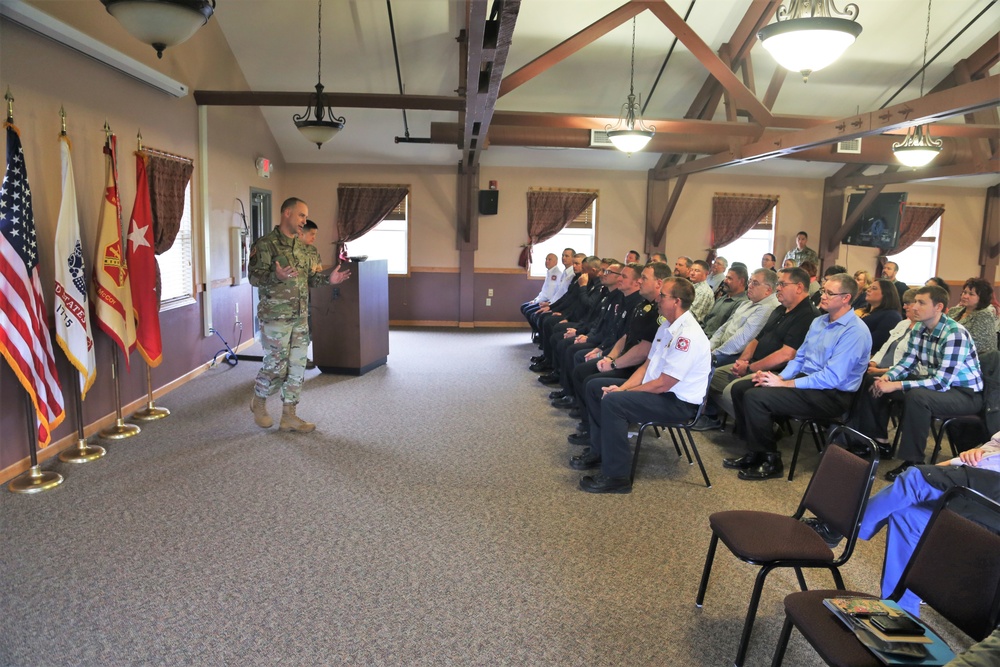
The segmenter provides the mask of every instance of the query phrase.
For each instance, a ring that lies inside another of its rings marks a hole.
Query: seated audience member
[[[734,265],[727,273],[723,287],[726,294],[716,298],[704,322],[703,327],[707,336],[711,337],[715,332],[729,320],[736,308],[747,301],[746,287],[748,279],[746,269],[742,266]]]
[[[690,257],[682,256],[676,260],[673,271],[673,275],[676,277],[680,277],[689,278],[689,274],[693,263]]]
[[[917,466],[906,471],[870,499],[861,522],[859,539],[870,540],[887,525],[886,550],[881,587],[882,597],[888,597],[895,588],[903,571],[928,523],[938,499],[953,486],[966,486],[1000,503],[1000,433],[996,433],[991,440],[980,447],[962,452],[959,457],[935,466]],[[920,599],[908,589],[899,602],[900,606],[915,616],[920,616]],[[986,527],[995,532],[1000,532],[1000,525]],[[961,504],[951,506],[961,513]],[[969,519],[977,520],[977,516],[969,514]]]
[[[687,279],[673,277],[663,282],[659,299],[659,312],[666,319],[659,328],[646,360],[625,382],[613,378],[592,380],[587,384],[586,405],[591,424],[591,446],[588,451],[571,459],[571,468],[585,470],[600,466],[601,474],[584,477],[580,480],[580,488],[591,493],[627,493],[631,491],[630,471],[631,463],[628,430],[630,424],[657,420],[672,421],[686,421],[694,417],[705,395],[707,381],[711,368],[708,340],[689,310],[694,297],[694,287]]]
[[[904,295],[903,309],[906,316],[891,330],[884,344],[872,356],[867,373],[876,376],[882,375],[891,367],[901,361],[905,354],[908,345],[910,332],[916,322],[914,318],[915,312],[912,308],[917,290],[911,287]],[[918,368],[917,375],[923,375],[927,373],[921,364]]]
[[[605,293],[589,317],[582,323],[575,327],[568,328],[561,339],[556,341],[553,346],[553,377],[539,380],[545,384],[568,383],[568,373],[572,370],[573,362],[577,352],[593,349],[596,341],[601,340],[606,330],[614,327],[623,299],[619,286],[622,273],[622,264],[609,258],[600,278]],[[553,400],[554,407],[567,408],[572,407],[574,403],[572,397],[562,396]]]
[[[935,285],[949,292],[949,287],[947,283],[942,277],[934,276],[925,281],[925,286]]]
[[[563,272],[563,268],[558,265],[558,257],[553,253],[549,253],[545,259],[545,266],[547,271],[544,277],[540,292],[536,297],[520,306],[521,312],[527,317],[528,312],[532,312],[538,308],[543,303],[547,304],[558,298],[557,294],[560,286]]]
[[[576,365],[571,374],[572,394],[580,405],[584,405],[586,394],[586,385],[590,380],[612,378],[621,379],[628,378],[636,368],[642,364],[647,356],[658,327],[658,311],[653,299],[657,298],[663,282],[671,276],[669,266],[662,263],[651,263],[641,270],[638,280],[638,293],[641,299],[629,315],[625,332],[609,351],[596,350],[586,356],[583,363]],[[589,445],[589,418],[585,409],[575,413],[571,410],[570,415],[581,419],[577,432],[567,437],[570,444]]]
[[[776,299],[779,305],[773,310],[756,338],[750,341],[733,364],[717,366],[710,387],[710,398],[705,413],[692,429],[698,431],[720,429],[719,410],[735,417],[732,397],[733,389],[740,383],[750,382],[757,371],[779,371],[785,367],[786,363],[794,358],[813,321],[819,314],[818,310],[809,299],[807,290],[808,276],[799,268],[783,269],[773,276]],[[756,272],[749,289],[751,293],[762,286]]]
[[[727,259],[719,255],[712,263],[706,281],[714,293],[722,284],[726,277],[729,264]]]
[[[540,342],[541,330],[542,323],[549,317],[556,314],[561,315],[561,310],[576,302],[581,286],[580,282],[583,272],[583,260],[587,257],[582,253],[576,253],[572,255],[570,265],[564,270],[563,279],[566,285],[566,289],[558,299],[548,304],[540,304],[540,307],[529,315],[529,319],[534,335],[540,339],[535,342]],[[568,250],[563,252],[563,261],[565,261]]]
[[[563,340],[567,330],[582,326],[593,318],[597,317],[601,300],[609,291],[606,287],[602,278],[607,267],[606,261],[591,255],[583,263],[584,272],[579,281],[586,280],[586,284],[580,292],[577,302],[572,306],[566,309],[561,318],[549,318],[542,324],[542,362],[533,364],[532,369],[537,371],[537,366],[547,371],[554,369],[559,360],[554,347]],[[544,384],[548,382],[540,379]]]
[[[785,254],[784,261],[792,260],[794,262],[793,266],[802,267],[803,262],[808,261],[812,263],[814,268],[820,266],[820,259],[817,253],[812,249],[807,247],[808,235],[804,230],[797,233],[795,241],[796,247]]]
[[[689,270],[688,279],[694,285],[695,291],[694,301],[690,308],[692,315],[696,318],[699,323],[702,323],[709,312],[714,302],[714,296],[712,288],[708,284],[706,279],[709,268],[707,262],[700,260],[694,260]]]
[[[531,317],[535,320],[539,341],[539,345],[543,350],[541,362],[534,362],[531,370],[538,372],[545,372],[550,370],[550,363],[544,352],[547,345],[550,341],[553,327],[557,324],[566,322],[572,317],[576,317],[582,309],[589,305],[593,286],[589,284],[590,275],[596,272],[592,265],[587,263],[588,257],[582,254],[576,254],[574,258],[574,270],[576,277],[563,297],[549,306],[538,309]],[[599,267],[599,259],[595,266]]]
[[[650,255],[649,263],[658,262],[670,265],[665,254],[656,252]]]
[[[638,251],[634,250],[627,251],[625,262],[627,264],[635,263],[639,261],[640,255]]]
[[[769,270],[773,272],[777,272],[776,262],[776,258],[774,254],[770,253],[766,253],[762,256],[761,263],[761,267]]]
[[[882,278],[893,282],[901,301],[903,293],[909,288],[907,284],[897,279],[897,275],[899,267],[897,263],[890,261],[883,266],[882,274]]]
[[[723,326],[714,332],[709,340],[713,359],[713,366],[722,366],[733,363],[762,329],[774,310],[778,305],[778,300],[774,292],[777,281],[777,275],[765,269],[759,269],[753,273],[753,279],[738,305]],[[734,277],[735,270],[730,270],[727,282]]]
[[[948,316],[958,322],[970,332],[975,343],[977,351],[980,356],[986,353],[997,349],[997,336],[996,331],[997,319],[990,306],[993,300],[993,288],[989,282],[980,278],[970,278],[965,282],[958,305],[948,311]]]
[[[858,284],[859,292],[852,305],[859,317],[862,313],[857,313],[858,309],[863,308],[866,303],[866,292],[872,281],[870,273],[865,270],[859,270],[854,273],[855,280]]]
[[[883,450],[888,444],[887,431],[890,395],[901,391],[904,413],[899,427],[902,431],[899,453],[902,464],[885,475],[891,482],[908,468],[922,462],[933,414],[973,414],[981,408],[983,383],[978,356],[970,334],[965,328],[944,314],[949,296],[942,288],[934,286],[918,289],[912,307],[916,323],[911,331],[906,352],[902,360],[877,377],[866,377],[864,389],[859,397],[851,422],[856,429],[877,441]],[[918,363],[926,369],[925,374],[919,374]]]
[[[856,293],[856,282],[846,273],[828,278],[823,290],[821,305],[827,314],[814,319],[802,345],[780,374],[764,371],[756,372],[751,388],[746,382],[734,388],[733,397],[737,421],[742,423],[747,442],[747,452],[742,457],[724,459],[724,467],[740,470],[739,478],[745,480],[762,480],[783,476],[783,465],[776,444],[773,427],[775,416],[799,416],[819,418],[837,418],[849,409],[852,395],[861,384],[870,357],[871,343],[870,333],[850,307]]]
[[[834,265],[829,267],[824,271],[822,281],[818,281],[810,284],[810,297],[815,306],[819,307],[819,305],[821,296],[818,289],[812,291],[813,284],[820,286],[831,276],[847,272],[846,268],[840,265]]]
[[[903,319],[901,315],[901,308],[894,285],[888,280],[881,279],[873,282],[868,288],[867,303],[859,315],[868,327],[872,337],[872,353],[880,349],[887,339],[891,330]]]
[[[597,360],[612,350],[616,344],[626,333],[637,306],[645,302],[638,290],[640,276],[644,267],[636,262],[622,268],[619,273],[616,294],[618,300],[610,305],[600,324],[587,334],[586,343],[570,355],[568,352],[564,358],[559,378],[562,389],[550,393],[549,398],[556,407],[573,409],[574,406],[580,405],[573,388],[573,374],[577,367],[593,360],[588,375],[597,373],[596,366]],[[654,324],[649,337],[656,331]]]
[[[794,260],[789,259],[785,259],[782,264],[782,268],[786,269],[791,268],[797,268],[795,263]]]
[[[799,268],[803,269],[810,277],[809,293],[811,297],[817,294],[821,287],[821,284],[818,279],[818,265],[808,260],[799,264]],[[818,302],[814,301],[817,306]]]

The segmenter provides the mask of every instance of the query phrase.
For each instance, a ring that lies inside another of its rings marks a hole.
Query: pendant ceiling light
[[[769,51],[778,63],[787,69],[800,72],[805,82],[811,73],[832,64],[856,39],[862,31],[862,26],[856,22],[859,10],[856,4],[848,4],[842,13],[835,7],[832,0],[790,0],[787,7],[783,5],[778,9],[776,22],[764,27],[757,34],[765,49]]]
[[[633,16],[632,47],[630,78],[630,92],[625,103],[622,108],[619,120],[613,127],[610,123],[606,127],[606,132],[609,139],[616,148],[629,154],[640,150],[645,147],[655,133],[655,128],[644,124],[641,118],[641,112],[634,93],[635,31],[636,20]]]
[[[214,12],[216,0],[100,0],[109,13],[116,18],[129,33],[141,41],[153,46],[160,59],[165,48],[179,44],[187,40],[210,19]]]
[[[332,139],[345,126],[345,118],[335,116],[332,109],[326,106],[324,102],[323,86],[321,82],[322,52],[322,0],[318,1],[318,73],[317,77],[315,107],[308,107],[304,113],[293,115],[293,120],[300,133],[309,141],[316,144],[318,150],[325,143]]]
[[[897,160],[906,166],[915,168],[927,165],[942,151],[943,141],[933,139],[927,125],[917,125],[909,129],[906,136],[902,142],[893,144],[893,153]],[[928,0],[928,7],[921,74],[920,97],[924,96],[924,82],[927,63],[927,52],[931,12],[931,0]]]

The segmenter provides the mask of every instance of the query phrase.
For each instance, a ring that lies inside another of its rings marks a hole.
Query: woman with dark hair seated
[[[944,279],[938,276],[935,276],[930,278],[925,282],[925,286],[938,286],[947,291],[949,291],[949,287]]]
[[[977,352],[980,356],[986,353],[997,349],[996,317],[989,308],[994,300],[993,288],[988,281],[980,278],[970,278],[965,282],[958,305],[948,311],[948,316],[962,324],[971,334],[975,344]]]
[[[880,349],[889,337],[889,333],[902,319],[899,295],[893,283],[889,280],[879,279],[871,283],[866,294],[867,304],[862,310],[860,316],[871,332],[872,342],[871,354]]]

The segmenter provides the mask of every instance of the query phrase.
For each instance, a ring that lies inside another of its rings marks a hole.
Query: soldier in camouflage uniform
[[[266,399],[280,389],[283,407],[279,428],[284,431],[311,432],[316,426],[297,417],[296,410],[304,377],[309,336],[308,317],[309,287],[327,284],[338,284],[349,278],[349,271],[332,271],[328,277],[321,273],[318,251],[312,246],[301,241],[298,236],[308,217],[308,207],[302,200],[291,198],[282,203],[280,223],[269,233],[257,240],[250,254],[249,282],[259,290],[258,318],[261,328],[261,343],[264,350],[263,364],[257,377],[251,407],[256,425],[268,429],[274,424],[266,409]]]

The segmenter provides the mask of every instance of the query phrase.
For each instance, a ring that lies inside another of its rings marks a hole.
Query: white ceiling
[[[880,107],[921,65],[927,5],[920,0],[858,0],[863,34],[837,63],[812,75],[806,84],[798,74],[789,74],[775,104],[774,113],[841,117]],[[215,15],[253,91],[311,91],[316,84],[316,0],[242,0],[238,2],[220,2]],[[628,92],[629,54],[632,27],[629,21],[498,100],[497,110],[616,116]],[[290,118],[303,109],[265,107],[262,111],[288,163],[378,163],[449,166],[459,161],[459,149],[446,145],[396,144],[393,137],[404,135],[403,114],[399,110],[334,109],[346,118],[346,128],[320,151],[300,136]],[[398,94],[386,1],[378,0],[326,0],[323,9],[323,82],[328,91]],[[394,0],[392,7],[405,93],[453,96],[458,85],[459,53],[456,38],[464,23],[465,0]],[[624,0],[522,0],[505,71],[508,75],[622,4]],[[614,150],[517,148],[493,146],[482,153],[483,166],[523,166],[645,170],[655,165],[658,155],[641,153],[628,157]],[[679,41],[643,116],[648,120],[682,118],[708,72]],[[674,36],[648,11],[637,16],[636,89],[645,101]],[[729,39],[749,6],[749,0],[696,0],[688,24],[715,51]],[[955,62],[970,55],[996,33],[1000,20],[1000,2],[969,28],[927,69],[925,91],[950,73]],[[991,0],[934,0],[928,52],[930,58]],[[831,175],[840,165],[774,160],[729,170],[736,172],[816,177]],[[407,115],[411,137],[429,137],[430,122],[457,122],[457,112],[408,111]],[[751,52],[758,97],[766,90],[776,64],[758,43]],[[996,175],[952,179],[952,185],[983,187],[1000,181]],[[897,103],[920,96],[919,77],[892,101]],[[670,0],[671,6],[683,16],[691,0]],[[715,119],[725,118],[722,104]]]

